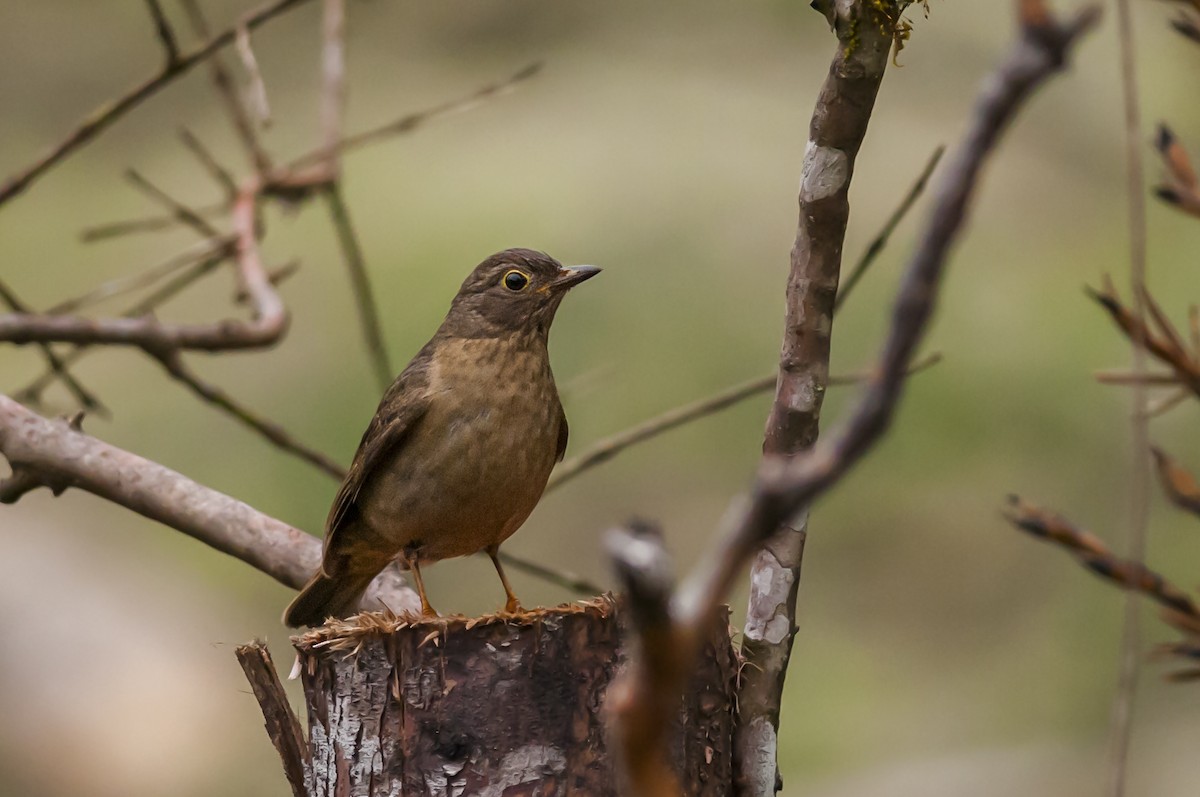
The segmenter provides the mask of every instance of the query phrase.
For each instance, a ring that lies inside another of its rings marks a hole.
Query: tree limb
[[[829,73],[814,106],[800,180],[798,225],[791,255],[785,302],[786,310],[775,397],[766,427],[764,455],[789,459],[810,448],[817,440],[821,407],[828,385],[831,337],[849,209],[848,195],[856,157],[870,122],[874,102],[889,61],[893,27],[872,3],[837,3],[833,23],[838,38]],[[739,713],[735,733],[736,784],[742,795],[769,797],[783,788],[776,761],[776,740],[782,694],[796,626],[795,614],[807,526],[806,514],[790,523],[782,517],[779,530],[751,568],[751,590],[741,652],[746,662],[739,687]],[[855,272],[846,286],[851,290],[863,271]]]
[[[321,563],[321,540],[260,512],[242,502],[197,483],[164,466],[101,441],[64,422],[51,421],[28,410],[9,397],[0,394],[0,452],[8,459],[14,475],[0,482],[0,503],[11,503],[28,491],[33,480],[59,491],[71,487],[81,489],[161,523],[248,564],[289,587],[299,590]],[[395,574],[385,570],[372,586],[362,605],[389,606],[396,611],[420,611],[415,593],[406,588],[395,588]]]
[[[876,372],[847,422],[809,451],[791,459],[775,454],[765,455],[749,496],[732,505],[721,525],[717,541],[675,593],[670,603],[671,649],[684,665],[656,675],[658,688],[677,696],[684,689],[681,673],[688,671],[703,638],[703,629],[712,619],[743,567],[776,532],[781,524],[792,520],[816,498],[829,490],[868,452],[887,430],[902,392],[904,371],[930,320],[949,251],[961,230],[983,163],[1027,97],[1049,77],[1064,68],[1066,57],[1074,41],[1098,19],[1099,9],[1091,6],[1063,23],[1057,21],[1039,0],[1023,0],[1018,4],[1020,29],[1015,45],[982,87],[964,142],[943,173],[935,193],[931,212],[907,267]],[[653,776],[634,784],[636,794],[646,797],[662,793],[653,790]],[[634,730],[621,726],[639,719],[617,713],[618,733],[627,734]],[[665,739],[659,733],[642,741],[660,749]],[[631,669],[627,678],[643,677],[644,664]]]

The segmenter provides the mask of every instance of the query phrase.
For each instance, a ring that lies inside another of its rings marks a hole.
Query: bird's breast
[[[371,525],[390,526],[398,538],[422,537],[423,547],[436,546],[429,558],[448,558],[499,543],[522,523],[539,500],[555,461],[561,410],[544,343],[518,339],[448,339],[437,347],[428,366],[429,409],[410,437],[380,475]]]

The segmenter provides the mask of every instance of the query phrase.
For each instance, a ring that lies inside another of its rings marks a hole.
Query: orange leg
[[[506,592],[506,599],[505,612],[513,614],[523,611],[521,605],[514,593],[498,557],[499,545],[487,548],[487,552],[493,564]]]
[[[402,555],[413,577],[420,598],[423,618],[438,618],[438,614],[429,603],[422,577],[420,573],[418,559],[416,555],[409,557],[403,554]]]

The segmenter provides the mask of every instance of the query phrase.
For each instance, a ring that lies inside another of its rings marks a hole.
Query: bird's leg
[[[505,612],[513,614],[523,611],[521,605],[514,593],[498,557],[499,545],[488,547],[487,552],[493,564],[506,592],[506,599]]]
[[[412,574],[420,598],[422,610],[422,617],[426,619],[439,617],[438,613],[434,610],[428,600],[424,584],[419,569],[418,557],[415,552],[410,554],[406,551],[401,554],[408,568]]]

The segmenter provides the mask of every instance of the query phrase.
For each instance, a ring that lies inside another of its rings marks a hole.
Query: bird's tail
[[[348,573],[335,577],[329,577],[319,570],[288,606],[283,615],[283,623],[290,627],[322,625],[327,618],[348,616],[356,608],[359,599],[374,577],[374,573],[362,574]]]

